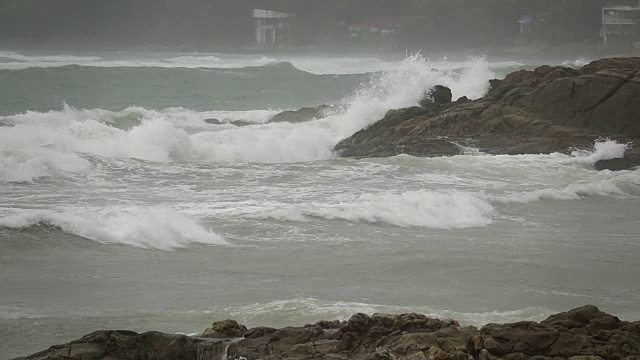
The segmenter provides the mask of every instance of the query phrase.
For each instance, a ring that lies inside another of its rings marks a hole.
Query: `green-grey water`
[[[0,52],[0,279],[0,357],[22,356],[100,329],[154,330],[185,333],[199,333],[213,321],[231,317],[249,325],[287,326],[323,319],[344,319],[356,312],[418,312],[457,319],[467,324],[534,319],[589,303],[629,320],[640,320],[640,247],[638,243],[640,192],[640,171],[596,172],[591,165],[600,159],[624,154],[624,145],[605,140],[572,155],[489,156],[467,148],[467,154],[449,158],[422,159],[403,155],[385,159],[340,159],[331,151],[335,143],[381,118],[387,110],[416,104],[423,91],[436,84],[451,86],[455,96],[479,97],[486,91],[488,80],[514,67],[529,67],[528,63],[473,59],[454,63],[428,61],[418,56],[400,60],[293,57],[280,59],[220,54],[158,54],[70,56]],[[297,124],[267,122],[277,111],[325,103],[341,105],[323,119]],[[209,118],[223,119],[223,125],[206,123]]]

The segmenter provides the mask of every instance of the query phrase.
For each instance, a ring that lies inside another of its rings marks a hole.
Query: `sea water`
[[[425,91],[437,83],[451,87],[454,96],[482,97],[488,89],[488,80],[534,64],[525,60],[477,58],[458,61],[434,60],[418,55],[402,59],[147,53],[46,54],[1,51],[0,60],[0,357],[7,358],[41,350],[99,329],[154,330],[186,334],[202,332],[213,321],[232,318],[251,327],[299,325],[323,319],[346,319],[355,312],[419,313],[453,318],[470,325],[531,319],[540,320],[553,313],[589,303],[629,320],[640,320],[640,170],[614,172],[593,170],[596,161],[624,156],[626,145],[603,139],[587,149],[574,149],[566,154],[491,156],[469,148],[465,155],[439,158],[396,157],[355,160],[336,157],[334,144],[382,118],[387,110],[416,105]],[[321,118],[303,123],[267,123],[278,112],[322,104],[336,105]],[[206,123],[214,117],[220,124]]]

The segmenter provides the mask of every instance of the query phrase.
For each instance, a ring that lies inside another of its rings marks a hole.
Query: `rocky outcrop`
[[[279,122],[300,123],[320,119],[325,117],[338,107],[334,105],[320,105],[315,107],[306,107],[296,110],[290,110],[281,112],[272,117],[268,122]],[[231,124],[237,126],[243,126],[256,125],[257,123],[248,121],[238,120],[222,120],[215,118],[210,118],[202,120],[206,123],[212,125]],[[1,121],[0,126],[2,126]]]
[[[519,322],[511,324],[490,324],[479,329],[469,326],[465,327],[453,320],[439,320],[416,314],[391,315],[379,314],[372,315],[356,314],[347,321],[323,321],[301,327],[291,327],[279,329],[260,327],[248,330],[234,321],[228,320],[216,323],[203,334],[227,339],[212,339],[163,334],[154,332],[140,334],[124,331],[98,331],[68,344],[53,347],[40,353],[22,359],[37,360],[56,359],[111,360],[121,359],[136,360],[192,359],[197,360],[221,359],[238,360],[242,359],[355,360],[393,359],[402,360],[480,360],[561,359],[584,360],[615,359],[640,360],[640,322],[626,322],[603,312],[594,306],[586,306],[555,315],[541,322]]]
[[[640,145],[640,58],[605,59],[594,62],[578,70],[562,67],[543,66],[531,71],[524,70],[512,73],[502,80],[493,80],[488,94],[483,98],[472,101],[461,99],[453,103],[421,102],[422,107],[390,111],[383,119],[337,144],[335,148],[342,157],[383,157],[404,153],[417,156],[438,156],[459,154],[465,146],[472,146],[484,152],[509,154],[565,152],[572,148],[590,146],[597,138],[608,137]]]
[[[245,326],[240,324],[233,320],[223,320],[225,321],[214,322],[211,327],[206,329],[202,336],[208,338],[237,338],[242,337],[249,331]]]
[[[204,119],[204,122],[208,124],[215,125],[219,125],[223,123],[223,122],[215,118],[207,118],[209,119]]]
[[[51,347],[45,351],[20,359],[37,360],[179,360],[218,360],[224,357],[229,341],[195,338],[182,335],[175,335],[156,332],[148,332],[141,334],[129,331],[96,331],[70,343]]]
[[[452,93],[450,88],[440,85],[436,85],[427,93],[425,97],[420,103],[421,106],[426,106],[430,103],[446,104],[451,103],[452,99]]]
[[[524,359],[536,356],[543,356],[547,358],[596,359],[632,359],[640,356],[640,322],[630,323],[622,321],[616,317],[600,311],[594,306],[586,306],[563,313],[554,315],[539,323],[529,322],[522,322],[504,325],[491,324],[480,329],[479,334],[472,338],[469,348],[475,355],[483,352],[487,355],[509,359]]]
[[[298,110],[290,111],[285,111],[278,114],[273,117],[269,122],[284,122],[297,123],[309,121],[326,117],[329,112],[335,107],[331,105],[321,105],[314,107],[305,107]]]

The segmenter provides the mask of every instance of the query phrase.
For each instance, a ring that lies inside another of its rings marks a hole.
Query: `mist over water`
[[[479,57],[461,61],[434,61],[420,54],[397,60],[368,58],[251,56],[222,54],[62,55],[1,52],[0,61],[0,251],[0,350],[10,356],[22,355],[104,328],[199,333],[213,321],[231,317],[249,325],[287,326],[323,319],[345,319],[356,312],[419,312],[434,316],[453,317],[468,325],[541,318],[589,302],[629,320],[640,319],[640,274],[637,209],[640,204],[640,170],[595,172],[593,165],[599,160],[623,157],[628,145],[604,139],[572,154],[494,156],[467,149],[466,155],[443,158],[420,158],[404,155],[381,159],[341,159],[332,151],[336,143],[382,118],[388,110],[416,105],[424,92],[437,83],[451,87],[454,97],[480,98],[488,90],[488,81],[514,69],[534,66],[525,60],[504,62]],[[323,117],[303,123],[268,123],[278,112],[322,104],[337,105]]]

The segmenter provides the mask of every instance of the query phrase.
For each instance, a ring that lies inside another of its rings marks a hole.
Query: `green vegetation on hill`
[[[534,20],[531,30],[527,35],[528,40],[555,45],[597,38],[599,31],[600,7],[612,1],[602,0],[340,0],[235,0],[231,1],[199,0],[1,0],[0,5],[0,44],[53,44],[61,42],[69,44],[115,46],[175,46],[202,47],[250,44],[253,40],[253,23],[250,17],[252,8],[265,8],[296,13],[294,42],[298,45],[312,45],[321,41],[332,41],[344,36],[344,25],[377,16],[392,16],[400,18],[403,24],[398,38],[402,45],[431,43],[440,45],[461,46],[502,44],[517,37],[519,33],[518,19],[525,15],[531,15]],[[618,4],[637,3],[633,0],[619,0]]]

